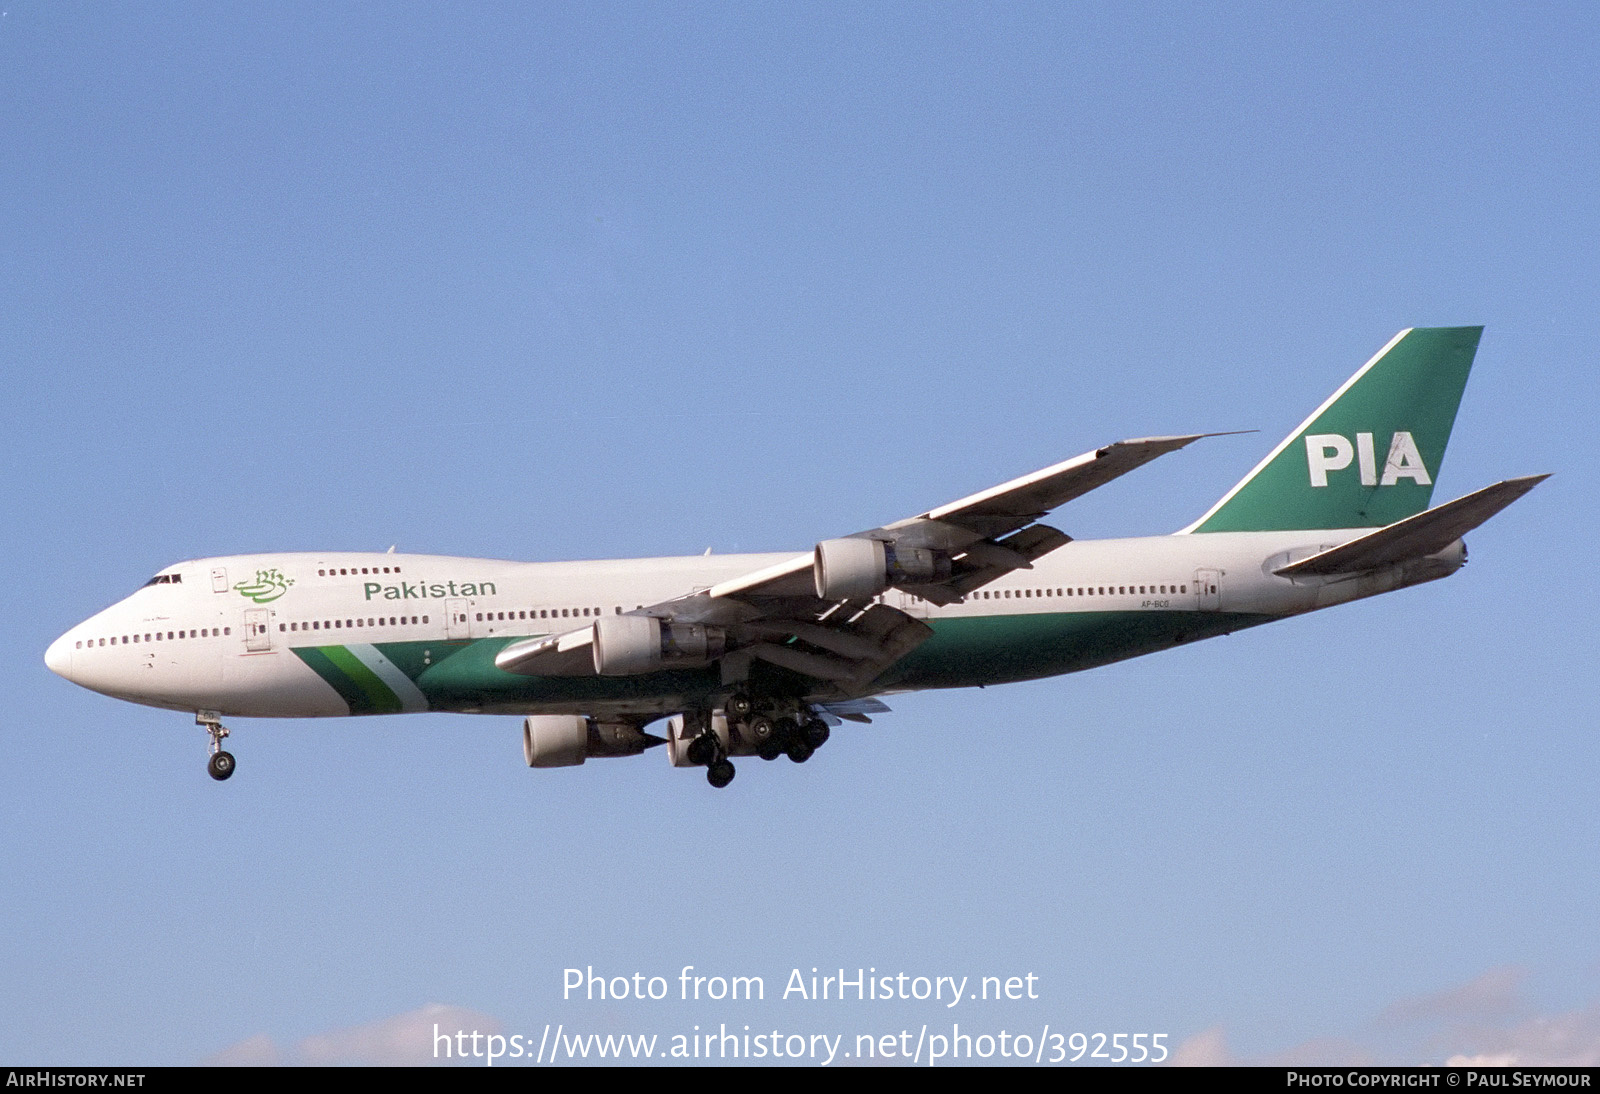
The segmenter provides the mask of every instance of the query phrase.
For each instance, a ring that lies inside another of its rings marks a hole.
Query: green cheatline
[[[392,689],[343,645],[316,647],[295,647],[291,650],[309,667],[338,692],[348,705],[352,714],[380,714],[401,712],[403,705]]]
[[[1213,611],[1129,610],[1051,612],[930,620],[935,635],[884,674],[877,685],[940,688],[1038,678],[1082,670],[1274,620],[1270,615]],[[524,677],[496,668],[493,656],[516,636],[496,637],[472,641],[384,643],[378,650],[415,683],[431,709],[445,711],[548,702],[603,703],[653,696],[665,689],[684,695],[714,695],[722,685],[715,668],[679,669],[628,677]],[[297,656],[339,692],[354,714],[398,713],[405,708],[397,694],[346,646],[293,648]]]

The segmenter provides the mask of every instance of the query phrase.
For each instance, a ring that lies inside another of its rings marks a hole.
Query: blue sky
[[[969,1027],[1161,1032],[1190,1059],[1600,1058],[1594,627],[1580,561],[1595,538],[1597,76],[1598,18],[1589,5],[952,5],[62,6],[0,4],[0,240],[5,629],[13,702],[0,750],[0,1061],[181,1064],[216,1058],[391,1061],[439,1014],[526,1036],[550,1024],[665,1035],[720,1022],[855,1035],[962,1019],[923,1004],[593,1005],[561,1000],[562,969],[764,975],[771,995],[795,967],[1040,977],[1040,1000],[991,1005]],[[48,641],[178,559],[277,549],[386,549],[531,560],[788,549],[904,516],[1125,436],[1251,428],[1168,457],[1059,512],[1054,522],[1078,538],[1169,532],[1193,519],[1397,330],[1475,322],[1487,327],[1436,499],[1530,472],[1556,477],[1470,538],[1472,564],[1452,580],[1083,675],[1002,688],[904,696],[872,727],[847,727],[807,766],[747,764],[726,794],[655,755],[549,773],[522,767],[516,719],[440,715],[234,724],[238,778],[206,779],[204,734],[179,715],[120,704],[52,677],[41,662]]]

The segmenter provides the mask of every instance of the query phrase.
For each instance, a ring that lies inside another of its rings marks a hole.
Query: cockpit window
[[[161,574],[154,577],[145,583],[145,587],[158,584],[181,583],[181,574],[176,573],[172,574]]]

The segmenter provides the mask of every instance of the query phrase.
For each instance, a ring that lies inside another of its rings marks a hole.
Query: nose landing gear
[[[228,780],[234,772],[237,762],[232,754],[221,747],[222,740],[229,736],[229,730],[221,724],[219,713],[214,711],[199,711],[196,716],[196,724],[206,729],[210,737],[210,758],[207,765],[208,774],[215,780],[220,781]]]

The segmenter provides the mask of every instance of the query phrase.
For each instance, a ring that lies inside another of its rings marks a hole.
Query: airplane
[[[714,788],[734,779],[733,756],[806,762],[843,721],[865,722],[888,709],[880,697],[913,690],[993,685],[1076,672],[1441,578],[1466,564],[1463,537],[1549,476],[1511,478],[1430,509],[1432,491],[1483,328],[1453,327],[1402,330],[1195,522],[1167,536],[1078,541],[1040,518],[1150,461],[1215,433],[1123,440],[919,514],[796,552],[545,563],[372,552],[280,553],[197,559],[165,568],[129,596],[69,630],[47,648],[47,668],[80,686],[130,702],[191,713],[210,736],[208,773],[220,782],[236,770],[222,718],[311,718],[427,711],[523,715],[523,759],[532,768],[574,766],[666,745],[672,766],[702,768]]]

